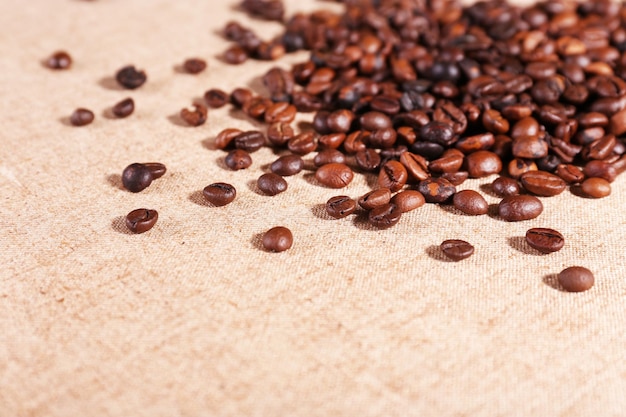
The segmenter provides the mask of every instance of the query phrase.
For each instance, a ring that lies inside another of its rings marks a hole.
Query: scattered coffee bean
[[[291,248],[293,244],[293,237],[292,233],[287,227],[278,226],[270,229],[263,235],[262,240],[262,244],[265,249],[272,252],[282,252],[287,250]]]
[[[124,187],[131,192],[136,193],[141,191],[148,187],[153,182],[153,176],[149,167],[144,164],[138,163],[132,163],[123,170],[122,177],[122,182]]]
[[[239,170],[246,169],[251,166],[252,162],[252,158],[248,152],[242,149],[236,149],[229,152],[225,158],[225,162],[226,166],[232,170]]]
[[[338,150],[330,148],[332,149],[325,149],[321,151],[315,156],[313,161],[315,166],[318,167],[331,163],[337,163],[346,164],[346,158],[344,154]]]
[[[416,190],[403,190],[392,197],[390,202],[398,207],[402,213],[405,213],[416,209],[424,205],[426,202],[423,194]]]
[[[332,217],[337,219],[346,217],[351,214],[355,212],[357,208],[357,202],[353,199],[347,196],[335,196],[328,200],[325,207],[328,214]]]
[[[122,68],[116,73],[116,79],[119,84],[123,87],[129,89],[135,89],[139,87],[145,83],[147,79],[146,73],[142,70],[137,70],[134,66],[130,65]]]
[[[387,188],[381,188],[365,194],[358,199],[358,203],[363,209],[367,210],[371,210],[375,208],[389,204],[391,197],[391,191]]]
[[[197,74],[205,70],[207,66],[207,62],[202,59],[198,58],[189,58],[184,61],[183,67],[186,72],[190,74]]]
[[[70,69],[72,62],[72,58],[67,52],[63,51],[57,51],[50,56],[45,62],[45,64],[48,68],[56,70],[61,70]]]
[[[533,248],[543,253],[551,253],[560,250],[564,245],[565,241],[563,235],[559,232],[555,230],[547,228],[532,228],[527,231],[525,235],[526,242]]]
[[[158,219],[158,212],[154,210],[142,208],[134,210],[127,214],[125,221],[127,228],[134,233],[140,234],[145,232],[151,229],[156,223]]]
[[[244,63],[248,59],[248,55],[245,49],[238,45],[234,45],[226,50],[223,55],[223,58],[226,63],[233,65],[238,65]]]
[[[222,206],[226,205],[230,203],[235,199],[236,195],[236,191],[235,187],[230,184],[219,182],[206,186],[203,190],[203,194],[207,201],[216,206]]]
[[[465,157],[465,165],[470,177],[473,178],[480,178],[499,173],[502,169],[502,163],[498,155],[489,151],[482,150],[471,153]]]
[[[194,110],[192,111],[184,107],[180,112],[180,118],[188,124],[188,125],[196,127],[202,125],[206,122],[208,112],[206,106],[199,104],[193,104]]]
[[[507,196],[498,204],[498,213],[501,218],[509,222],[529,220],[537,217],[543,212],[543,205],[537,197],[529,195],[517,195],[513,196]]]
[[[112,112],[116,117],[120,118],[124,118],[130,116],[134,111],[134,100],[131,98],[127,98],[113,105]]]
[[[229,103],[230,99],[229,94],[222,90],[214,88],[209,90],[205,92],[204,97],[205,103],[211,108],[220,108],[224,106]]]
[[[502,176],[495,179],[492,184],[492,190],[496,196],[501,197],[512,196],[520,194],[520,187],[518,182],[514,179]]]
[[[295,175],[302,171],[304,167],[304,162],[302,158],[298,155],[292,154],[288,154],[280,157],[270,165],[270,170],[274,173],[283,176],[290,176]]]
[[[593,274],[588,268],[577,266],[569,267],[561,271],[558,276],[558,282],[567,292],[583,292],[588,290],[593,287],[595,279]]]
[[[520,175],[520,181],[523,187],[529,192],[538,196],[554,196],[559,194],[565,190],[566,186],[565,181],[556,175],[543,171],[530,171]]]
[[[444,240],[440,245],[442,252],[449,258],[454,261],[459,261],[467,258],[471,256],[474,252],[474,247],[469,243],[465,241],[456,239]]]
[[[70,123],[75,126],[79,127],[87,125],[93,122],[94,118],[94,113],[90,110],[83,108],[79,108],[74,111],[70,117]]]
[[[257,185],[260,190],[264,193],[268,195],[273,196],[283,192],[287,190],[288,184],[285,179],[281,176],[277,174],[273,173],[267,173],[260,176],[257,181]]]
[[[453,204],[455,208],[469,215],[482,215],[487,213],[489,206],[487,202],[481,194],[473,190],[463,190],[454,194],[453,199]]]
[[[377,207],[373,209],[369,212],[368,219],[370,224],[378,228],[382,229],[391,227],[398,223],[403,212],[395,205],[390,203],[382,206]]]
[[[315,177],[318,182],[323,185],[330,188],[343,188],[350,184],[354,175],[352,170],[347,165],[338,163],[330,163],[320,167],[316,170]]]
[[[581,185],[581,189],[585,195],[594,198],[601,198],[609,196],[611,193],[611,185],[606,179],[597,177],[592,177],[583,181]]]
[[[236,148],[245,150],[248,152],[254,152],[258,150],[265,145],[265,137],[262,132],[258,131],[247,131],[245,132],[241,132],[233,137],[233,141]]]
[[[443,178],[429,178],[418,183],[418,191],[422,193],[427,203],[444,203],[451,199],[456,192],[456,187],[447,180]]]
[[[408,174],[406,169],[403,164],[398,161],[392,160],[385,163],[380,170],[378,180],[378,184],[380,187],[389,188],[393,192],[398,191],[404,187],[408,179]]]
[[[156,162],[149,162],[141,164],[148,168],[152,176],[152,180],[155,180],[163,176],[166,172],[166,167],[164,164]]]

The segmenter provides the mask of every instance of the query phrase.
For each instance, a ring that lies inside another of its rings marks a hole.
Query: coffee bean
[[[563,235],[559,232],[555,230],[547,228],[531,228],[526,232],[525,237],[527,243],[533,248],[543,253],[551,253],[560,250],[564,245],[565,241]]]
[[[389,204],[391,197],[391,191],[387,188],[381,188],[370,192],[362,196],[358,199],[358,203],[363,209],[367,210],[371,210],[375,208]]]
[[[207,65],[206,61],[202,59],[198,58],[189,58],[184,61],[183,65],[183,69],[190,74],[197,74],[205,70]]]
[[[449,201],[456,192],[456,187],[444,178],[433,178],[431,177],[419,183],[417,189],[421,193],[422,193],[427,203],[443,203]]]
[[[271,105],[267,108],[264,114],[265,122],[269,124],[276,123],[288,123],[294,120],[297,111],[296,107],[286,102],[279,102]]]
[[[399,191],[406,183],[408,179],[408,174],[406,168],[400,162],[393,160],[387,162],[381,167],[378,178],[378,186],[385,188],[389,188],[393,192]]]
[[[335,196],[328,200],[325,206],[327,213],[332,217],[337,219],[346,217],[351,214],[355,212],[357,208],[357,202],[353,199],[347,196]]]
[[[282,252],[287,250],[291,248],[293,244],[293,237],[292,233],[288,228],[280,226],[272,228],[265,232],[262,238],[262,244],[265,249],[272,252]]]
[[[377,207],[370,211],[368,217],[369,223],[375,227],[382,229],[388,228],[393,226],[398,223],[401,217],[402,213],[399,207],[398,207],[392,203]]]
[[[611,195],[611,185],[606,179],[597,177],[590,177],[583,181],[581,185],[581,189],[585,195],[594,198],[602,198]]]
[[[180,118],[188,124],[188,125],[196,127],[202,125],[206,122],[207,118],[207,109],[205,105],[199,104],[193,104],[194,110],[192,111],[184,107],[180,112]]]
[[[585,177],[584,173],[582,171],[579,167],[569,164],[561,164],[557,166],[555,174],[565,181],[568,184],[577,184],[583,181]]]
[[[542,158],[548,155],[548,143],[540,139],[536,136],[518,136],[518,139],[513,140],[512,147],[512,153],[516,158],[535,159]]]
[[[424,205],[426,201],[423,195],[419,191],[415,190],[403,190],[392,197],[390,202],[398,207],[402,213],[405,213],[416,209]]]
[[[441,158],[436,159],[430,162],[428,166],[430,171],[434,173],[453,173],[459,171],[463,164],[464,160],[464,156],[462,152],[456,149],[449,149],[444,152]]]
[[[315,134],[312,132],[304,132],[299,134],[298,134],[292,138],[287,142],[287,148],[292,152],[299,155],[305,155],[316,150],[317,148],[317,143]]]
[[[455,134],[450,125],[442,122],[433,121],[429,123],[421,128],[419,136],[421,140],[438,144],[444,146],[449,146],[455,142],[456,138]]]
[[[226,166],[232,170],[239,170],[246,169],[251,166],[252,162],[252,158],[248,152],[242,149],[236,149],[230,151],[225,158],[225,162]]]
[[[125,221],[127,227],[131,232],[139,234],[147,231],[151,229],[156,223],[158,219],[158,212],[154,210],[142,208],[134,210],[127,214]]]
[[[527,137],[531,136],[536,137],[539,133],[539,128],[540,126],[536,119],[530,117],[526,117],[516,122],[511,129],[511,136],[514,140],[520,137]]]
[[[265,137],[262,132],[258,131],[245,131],[247,132],[242,132],[233,137],[232,141],[237,149],[242,149],[248,152],[254,152],[258,150],[265,145]]]
[[[365,171],[375,171],[380,167],[382,160],[379,154],[376,150],[372,149],[359,150],[355,155],[355,160],[358,167]]]
[[[136,69],[135,66],[130,65],[122,68],[116,73],[116,81],[123,87],[129,89],[134,89],[138,88],[146,82],[147,78],[145,71]]]
[[[317,169],[315,175],[316,180],[322,185],[331,188],[343,188],[350,184],[354,175],[351,169],[347,165],[338,163],[332,163],[321,166]]]
[[[226,63],[233,65],[238,65],[244,63],[248,59],[248,55],[245,49],[238,45],[234,45],[229,48],[223,53],[223,58]]]
[[[132,98],[127,98],[113,105],[112,112],[116,117],[120,118],[124,118],[130,116],[134,111],[134,102]]]
[[[287,190],[288,184],[285,179],[281,176],[277,174],[273,173],[265,173],[258,178],[257,183],[258,188],[264,193],[268,195],[273,196],[283,192]]]
[[[70,117],[70,123],[74,126],[81,127],[89,124],[93,122],[94,118],[94,113],[90,110],[83,108],[79,108],[74,111]]]
[[[214,89],[207,90],[204,95],[204,99],[207,105],[211,108],[220,108],[224,106],[229,103],[230,99],[230,95],[221,89],[213,88]]]
[[[269,126],[267,132],[267,136],[270,143],[275,146],[281,147],[287,144],[289,140],[296,136],[295,132],[293,128],[290,124],[278,122],[279,123],[274,123]]]
[[[509,222],[529,220],[537,217],[543,212],[543,205],[538,198],[530,195],[505,196],[498,206],[498,213],[500,217]]]
[[[599,177],[604,179],[609,182],[613,182],[617,176],[617,172],[614,166],[606,162],[602,161],[593,160],[584,165],[583,171],[586,177]]]
[[[480,150],[487,150],[493,147],[496,140],[493,134],[488,132],[461,138],[456,142],[455,147],[463,153],[468,154]]]
[[[155,180],[163,176],[166,172],[166,167],[164,164],[156,162],[148,162],[141,165],[144,165],[149,170],[152,176],[152,179]]]
[[[328,128],[331,132],[338,133],[345,133],[349,132],[353,121],[355,116],[353,112],[345,109],[341,109],[328,114],[326,121]]]
[[[484,127],[490,132],[497,134],[503,134],[507,133],[510,127],[509,122],[506,118],[503,117],[501,113],[493,109],[489,109],[484,112],[482,118],[482,122]]]
[[[291,176],[297,174],[303,170],[304,166],[304,162],[299,155],[291,154],[281,156],[270,165],[270,170],[274,173],[283,176]]]
[[[346,158],[343,153],[336,149],[324,149],[315,156],[313,161],[315,166],[318,167],[331,163],[339,163],[346,164]]]
[[[466,181],[469,177],[469,175],[467,171],[456,171],[458,172],[448,173],[444,173],[439,177],[449,181],[452,185],[456,186],[460,185]]]
[[[482,215],[487,213],[489,208],[488,203],[481,194],[473,190],[462,190],[453,195],[453,204],[455,208],[469,215]]]
[[[226,205],[230,203],[235,199],[236,195],[236,191],[235,187],[230,184],[219,182],[206,186],[203,190],[203,194],[207,201],[211,203],[216,206],[222,206]]]
[[[149,186],[153,179],[151,171],[145,164],[137,163],[132,163],[123,170],[122,177],[122,182],[124,187],[128,190],[134,193],[140,192]]]
[[[444,240],[440,245],[442,252],[449,258],[454,261],[459,261],[467,258],[471,256],[474,252],[474,247],[469,243],[465,241],[456,239]]]
[[[218,133],[215,139],[214,144],[217,149],[225,149],[230,147],[236,137],[243,133],[241,130],[232,128],[227,128]]]
[[[275,67],[271,69],[264,75],[263,80],[264,85],[268,88],[272,101],[277,102],[289,102],[291,99],[295,84],[294,75],[290,72],[278,67]]]
[[[392,128],[392,123],[390,118],[386,114],[379,112],[375,111],[371,111],[362,115],[359,120],[361,128],[365,130],[372,131],[380,129]]]
[[[282,21],[284,13],[284,6],[282,0],[244,0],[241,4],[241,6],[247,13],[267,20]]]
[[[493,152],[481,150],[470,154],[465,157],[465,166],[471,178],[479,178],[498,173],[502,170],[502,163],[499,157]]]
[[[593,274],[588,268],[577,266],[569,267],[561,271],[558,276],[558,282],[567,292],[583,292],[588,290],[593,287],[595,279]]]
[[[520,176],[520,181],[523,187],[528,191],[536,195],[545,197],[558,195],[566,189],[566,183],[559,176],[543,171],[536,170],[538,171],[530,171],[525,173]]]
[[[50,56],[46,59],[45,64],[48,68],[56,70],[62,70],[69,69],[72,64],[72,58],[67,52],[63,51],[57,51]]]
[[[520,187],[518,183],[515,179],[510,178],[501,176],[495,179],[491,184],[492,190],[497,197],[502,197],[518,195],[520,194]]]
[[[525,173],[532,171],[536,171],[538,169],[535,162],[531,160],[527,160],[518,158],[515,158],[509,162],[507,169],[508,173],[511,178],[518,179]]]

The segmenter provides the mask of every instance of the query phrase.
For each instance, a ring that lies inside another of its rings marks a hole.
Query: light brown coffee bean
[[[530,171],[520,176],[520,182],[525,189],[531,193],[540,196],[545,196],[545,197],[558,195],[564,191],[566,187],[565,181],[558,176],[547,172],[538,170],[536,171]]]
[[[346,164],[334,163],[330,163],[320,167],[316,170],[315,177],[320,184],[330,188],[343,188],[350,184],[354,176],[353,172]]]
[[[463,190],[456,193],[453,197],[453,204],[455,208],[469,215],[482,215],[488,213],[489,206],[487,202],[481,194],[473,190]]]

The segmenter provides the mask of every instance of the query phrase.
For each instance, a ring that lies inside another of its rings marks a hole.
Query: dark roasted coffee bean
[[[276,123],[288,123],[294,120],[295,116],[297,112],[296,107],[286,102],[277,102],[267,107],[264,116],[265,122],[269,124]]]
[[[468,154],[475,151],[482,150],[489,150],[494,145],[496,140],[493,134],[488,132],[461,138],[456,142],[455,147],[464,153]]]
[[[252,158],[248,152],[242,149],[236,149],[230,151],[225,158],[225,162],[226,166],[232,170],[237,170],[246,169],[251,166],[252,162]]]
[[[509,222],[529,220],[537,217],[543,212],[543,205],[537,197],[529,195],[517,195],[513,196],[507,196],[498,204],[498,213],[501,218]]]
[[[502,170],[502,163],[499,157],[493,152],[481,150],[470,154],[465,157],[465,166],[471,178],[479,178],[498,173]]]
[[[147,231],[151,229],[156,223],[158,219],[158,212],[154,210],[142,208],[134,210],[127,214],[125,221],[127,227],[131,232],[139,234]]]
[[[153,179],[153,176],[149,167],[144,164],[138,163],[132,163],[123,170],[122,177],[122,185],[128,190],[135,193],[142,191],[150,185]]]
[[[332,163],[331,164],[327,164],[320,167],[316,170],[315,177],[318,182],[323,185],[330,188],[343,188],[350,184],[354,176],[352,171],[346,164]]]
[[[422,193],[427,203],[444,203],[451,199],[456,192],[456,188],[454,185],[444,178],[428,178],[418,184],[417,190]]]
[[[469,215],[482,215],[487,213],[489,207],[487,202],[481,194],[473,190],[462,190],[453,195],[453,204],[455,208]]]
[[[584,165],[583,171],[586,177],[599,177],[604,179],[609,182],[613,182],[617,176],[617,172],[614,166],[606,162],[602,161],[593,160]]]
[[[444,146],[448,146],[452,145],[456,141],[456,137],[453,130],[450,125],[442,122],[433,121],[427,124],[421,128],[419,136],[421,140],[438,144]]]
[[[538,169],[544,171],[550,172],[554,172],[561,163],[561,159],[555,155],[549,154],[544,157],[537,160],[536,163]]]
[[[257,181],[257,185],[260,190],[264,193],[268,195],[273,196],[283,192],[287,190],[288,185],[285,179],[281,176],[277,174],[273,173],[267,173],[260,176]]]
[[[242,8],[249,14],[268,20],[283,21],[284,7],[282,0],[244,0],[241,4]]]
[[[583,292],[592,288],[595,280],[593,273],[588,268],[577,266],[569,267],[561,271],[558,276],[558,282],[567,292]]]
[[[256,151],[265,145],[265,137],[262,132],[258,131],[245,131],[247,132],[242,132],[237,135],[232,139],[234,146],[238,149],[242,149],[248,152],[254,152]]]
[[[313,161],[315,166],[318,167],[331,163],[339,163],[346,164],[346,159],[345,155],[341,152],[335,149],[326,149],[321,151],[315,156]]]
[[[141,164],[148,168],[152,176],[152,180],[155,180],[163,176],[166,172],[166,167],[164,164],[156,162],[149,162]]]
[[[261,97],[256,96],[250,99],[243,104],[242,109],[249,117],[256,119],[262,120],[266,111],[273,103],[271,100]]]
[[[67,52],[63,51],[57,51],[50,56],[46,59],[45,64],[48,68],[56,70],[61,70],[70,69],[72,62],[72,58]]]
[[[381,112],[391,116],[396,114],[400,112],[400,103],[398,99],[390,96],[380,95],[373,98],[370,103],[370,107],[372,110]]]
[[[313,132],[304,132],[295,136],[288,141],[287,144],[288,149],[292,152],[299,155],[305,155],[316,150],[317,146],[317,143],[315,135]]]
[[[386,205],[390,202],[391,198],[391,193],[390,189],[386,188],[379,188],[381,189],[374,190],[362,196],[358,199],[358,203],[363,209],[367,210],[371,210],[378,207]]]
[[[445,150],[444,146],[437,143],[431,142],[421,141],[417,141],[412,144],[410,148],[413,153],[420,155],[424,157],[428,160],[432,160],[441,157]]]
[[[268,88],[272,101],[277,102],[288,102],[292,96],[295,83],[294,76],[290,72],[278,67],[275,67],[271,69],[264,75],[263,80],[264,85]]]
[[[129,89],[135,89],[139,87],[145,83],[147,79],[146,73],[142,70],[137,70],[133,65],[121,68],[116,74],[116,79],[119,84],[123,87]]]
[[[242,108],[247,102],[253,98],[253,93],[249,89],[243,88],[236,88],[231,92],[230,99],[233,105]]]
[[[594,198],[602,198],[611,195],[611,185],[606,179],[597,177],[591,177],[583,181],[581,185],[581,189],[586,196]]]
[[[329,199],[325,205],[326,211],[330,216],[337,219],[346,217],[351,214],[355,212],[357,208],[357,202],[353,199],[347,196],[336,196]]]
[[[355,155],[355,160],[358,167],[365,171],[373,171],[377,170],[380,166],[382,161],[381,157],[377,151],[373,149],[366,149],[358,151]]]
[[[93,122],[94,118],[94,113],[90,110],[83,108],[77,108],[70,117],[70,123],[74,126],[81,127],[89,124]]]
[[[520,181],[523,187],[531,193],[540,196],[554,196],[563,192],[566,187],[565,181],[558,176],[544,171],[530,171],[525,173],[520,176]]]
[[[563,235],[559,232],[555,230],[547,228],[532,228],[527,231],[525,235],[526,242],[533,248],[543,253],[551,253],[560,250],[564,245],[565,241]]]
[[[370,147],[375,148],[391,148],[395,145],[397,137],[396,131],[392,128],[387,128],[383,129],[372,131],[368,138],[368,143]]]
[[[272,252],[282,252],[287,250],[291,248],[293,244],[293,237],[292,233],[288,228],[279,226],[269,229],[262,237],[262,244],[265,249]]]
[[[220,108],[229,103],[230,99],[229,94],[220,89],[214,88],[205,92],[204,99],[207,105],[211,108]]]
[[[458,172],[450,173],[444,173],[439,177],[445,179],[455,186],[461,185],[463,183],[469,178],[469,175],[467,171],[456,171]]]
[[[405,213],[416,209],[424,205],[426,201],[423,195],[419,191],[415,190],[403,190],[392,197],[390,202],[398,207],[402,213]]]
[[[329,114],[326,119],[326,124],[331,132],[338,133],[346,133],[350,131],[352,123],[355,117],[353,112],[349,110],[344,109],[340,109]]]
[[[405,167],[410,178],[419,181],[425,180],[430,176],[429,171],[429,162],[423,156],[409,152],[403,152],[400,156],[400,162]]]
[[[207,62],[202,59],[198,58],[190,58],[185,60],[183,64],[183,68],[187,73],[192,74],[197,74],[205,70],[207,66]]]
[[[408,179],[408,174],[406,169],[402,163],[398,161],[392,160],[387,162],[381,167],[378,178],[378,186],[385,188],[389,188],[393,192],[398,191],[404,187]]]
[[[520,195],[520,188],[519,184],[515,179],[501,176],[497,178],[492,182],[491,187],[495,195],[502,198],[508,196]]]
[[[267,134],[268,139],[270,143],[277,147],[281,147],[287,144],[289,140],[296,136],[295,132],[292,126],[287,123],[273,123],[268,127]]]
[[[344,149],[347,154],[355,154],[363,150],[367,149],[367,142],[369,137],[369,133],[365,131],[360,130],[351,133],[347,135],[342,144]]]
[[[398,223],[402,215],[402,211],[395,205],[390,203],[382,206],[377,207],[370,211],[368,217],[369,223],[375,227],[382,229],[391,227]]]
[[[456,239],[444,240],[440,245],[440,248],[445,255],[449,258],[454,261],[459,261],[465,259],[469,257],[474,253],[475,249],[471,244],[465,241]]]
[[[456,106],[451,102],[446,100],[440,104],[438,103],[433,113],[433,121],[446,124],[446,125],[450,126],[454,134],[458,136],[464,133],[468,124],[468,118],[464,113],[462,109]]]
[[[484,127],[490,132],[497,134],[504,134],[508,132],[510,126],[508,120],[503,117],[501,113],[493,109],[489,109],[484,112],[482,118],[482,122]]]
[[[216,206],[222,206],[226,205],[230,203],[235,199],[236,195],[236,191],[235,187],[230,184],[219,182],[206,186],[203,190],[203,194],[207,201]]]
[[[428,166],[431,172],[436,173],[453,173],[459,171],[464,161],[464,156],[462,152],[456,149],[449,149],[445,151],[441,158],[436,159],[430,162]]]
[[[124,118],[130,116],[134,111],[134,102],[132,98],[127,98],[113,105],[112,112],[116,117],[120,118]]]
[[[292,154],[288,154],[280,157],[270,165],[270,169],[272,172],[282,176],[289,176],[297,174],[303,170],[304,166],[304,162],[302,158],[298,155]]]
[[[202,125],[206,122],[208,112],[206,106],[199,104],[193,104],[194,110],[192,111],[184,107],[180,112],[180,118],[188,124],[188,125],[196,127]]]
[[[392,124],[391,119],[385,114],[380,112],[374,111],[370,111],[362,115],[359,120],[361,128],[365,130],[372,131],[382,129],[391,128]]]
[[[233,65],[238,65],[244,63],[248,58],[248,54],[244,48],[238,45],[233,45],[226,50],[223,54],[223,58],[226,63]]]

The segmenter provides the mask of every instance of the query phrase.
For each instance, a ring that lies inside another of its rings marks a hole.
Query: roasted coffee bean
[[[346,136],[346,137],[342,144],[344,149],[346,153],[350,155],[358,153],[360,151],[367,149],[367,144],[369,133],[361,130],[353,132]]]
[[[183,64],[183,68],[187,73],[192,74],[197,74],[205,70],[207,66],[207,62],[202,59],[198,58],[190,58],[185,60]]]
[[[264,193],[268,195],[273,196],[283,192],[287,190],[288,185],[285,179],[281,176],[277,174],[273,173],[265,173],[258,178],[257,183],[258,188]]]
[[[273,103],[272,101],[266,98],[256,96],[251,98],[243,104],[242,109],[249,117],[256,119],[262,120],[266,111]]]
[[[528,137],[530,136],[537,137],[540,131],[540,126],[536,119],[530,117],[526,117],[516,122],[511,129],[511,138],[515,140],[520,137]]]
[[[153,176],[149,167],[144,164],[138,163],[132,163],[123,170],[122,177],[122,185],[128,190],[135,193],[142,191],[150,185],[153,179]]]
[[[498,173],[502,170],[502,163],[499,157],[493,152],[481,150],[470,154],[465,157],[465,166],[471,178],[479,178]]]
[[[626,108],[612,115],[610,119],[610,130],[613,135],[620,136],[626,133]]]
[[[402,213],[405,213],[416,209],[422,206],[426,203],[424,196],[419,191],[415,190],[403,190],[392,197],[390,202],[398,207]]]
[[[475,151],[482,150],[487,150],[491,148],[495,143],[495,138],[493,134],[488,132],[462,138],[457,141],[454,147],[458,149],[462,152],[468,154]]]
[[[459,171],[463,164],[464,160],[464,156],[462,152],[456,149],[449,149],[445,151],[441,158],[436,159],[430,162],[428,166],[431,172],[438,173],[453,173]]]
[[[604,179],[609,182],[613,182],[617,176],[617,172],[614,166],[609,163],[602,161],[593,160],[585,164],[583,171],[586,177],[599,177]]]
[[[346,134],[340,133],[331,134],[323,135],[318,138],[318,143],[321,148],[330,149],[337,149],[342,145],[346,138]]]
[[[206,200],[212,204],[216,206],[222,206],[226,205],[230,203],[235,199],[236,195],[236,191],[235,187],[227,183],[219,182],[206,186],[203,190],[203,194]]]
[[[81,127],[89,124],[93,122],[94,118],[94,114],[91,110],[84,108],[77,108],[70,117],[70,123],[74,126]]]
[[[48,68],[56,70],[61,70],[70,69],[72,62],[72,58],[67,52],[63,51],[57,51],[50,56],[46,59],[45,64]]]
[[[401,109],[399,100],[393,97],[384,95],[380,95],[373,98],[370,103],[370,107],[372,110],[381,112],[391,116],[399,113]]]
[[[290,151],[296,154],[301,155],[305,155],[316,150],[317,146],[317,143],[315,135],[313,132],[305,132],[298,134],[292,138],[287,142],[287,146]]]
[[[427,203],[444,203],[451,199],[456,192],[456,187],[446,179],[441,177],[439,178],[429,178],[419,183],[417,189],[421,193],[422,193]]]
[[[264,248],[268,251],[275,252],[282,252],[287,250],[291,248],[293,244],[293,234],[288,228],[279,226],[269,229],[262,237],[262,244]]]
[[[287,144],[289,140],[296,136],[295,132],[292,126],[287,123],[273,123],[268,127],[267,134],[268,139],[271,144],[278,147],[281,147]]]
[[[545,197],[558,195],[564,191],[566,187],[565,181],[558,176],[544,171],[530,171],[523,174],[519,178],[522,185],[526,190],[533,194],[540,196],[545,196]]]
[[[518,195],[520,194],[520,188],[519,184],[515,179],[501,176],[497,178],[492,182],[491,187],[495,195],[502,198],[502,197]]]
[[[561,163],[561,159],[555,155],[549,154],[544,157],[537,160],[536,163],[538,169],[543,171],[554,172]]]
[[[228,128],[221,131],[216,137],[214,142],[216,149],[225,149],[229,147],[233,144],[234,139],[243,132],[240,129]]]
[[[287,102],[291,99],[295,83],[294,77],[292,73],[281,68],[275,67],[271,69],[264,75],[263,80],[264,85],[268,88],[272,101],[277,102]]]
[[[345,155],[341,152],[335,149],[326,149],[321,151],[315,156],[313,161],[315,166],[318,167],[331,163],[339,163],[344,164],[346,163],[346,159]]]
[[[357,208],[357,202],[353,199],[347,196],[336,196],[329,199],[325,205],[326,211],[330,216],[337,219],[346,217],[351,214],[355,212]]]
[[[498,206],[498,213],[501,218],[509,222],[529,220],[537,217],[543,212],[543,205],[537,197],[528,195],[505,196]]]
[[[208,112],[206,106],[199,104],[193,104],[194,110],[192,111],[184,107],[180,112],[180,118],[188,124],[188,125],[196,127],[202,125],[206,122]]]
[[[585,177],[584,173],[582,171],[579,167],[569,164],[561,164],[556,168],[555,174],[565,181],[568,184],[577,184],[583,181]]]
[[[465,259],[469,257],[473,254],[475,250],[474,246],[467,242],[463,240],[453,239],[443,241],[440,245],[440,248],[445,255],[449,258],[454,261],[459,261]]]
[[[145,71],[136,69],[135,66],[130,65],[122,68],[116,73],[116,79],[119,84],[123,87],[129,89],[135,89],[141,86],[146,82],[147,78]]]
[[[370,131],[381,129],[391,128],[392,124],[391,119],[385,114],[380,112],[374,111],[370,111],[362,115],[359,120],[361,128],[362,129]]]
[[[368,138],[368,143],[370,147],[375,148],[391,148],[395,145],[397,137],[396,131],[392,128],[386,128],[372,131]]]
[[[127,214],[125,221],[127,227],[131,232],[139,234],[147,231],[151,229],[156,223],[158,219],[158,212],[154,210],[142,208],[134,210]]]
[[[430,176],[428,168],[429,166],[429,162],[423,156],[409,152],[403,152],[400,156],[400,163],[405,167],[410,178],[419,181],[425,180]]]
[[[341,109],[328,114],[325,122],[329,130],[334,133],[346,133],[350,131],[352,123],[355,117],[354,113],[351,110]]]
[[[586,160],[603,160],[609,157],[613,152],[613,150],[617,143],[616,137],[612,134],[609,134],[585,146],[582,151],[582,157]]]
[[[387,162],[381,167],[378,178],[378,186],[385,188],[389,188],[393,192],[398,191],[404,187],[408,179],[408,174],[406,169],[403,164],[398,161],[392,160]]]
[[[594,198],[602,198],[611,195],[611,185],[606,179],[602,178],[595,177],[591,177],[583,181],[581,185],[581,189],[586,196]]]
[[[490,132],[497,134],[503,134],[507,133],[510,127],[509,122],[506,118],[503,117],[501,113],[493,109],[489,109],[484,112],[482,118],[482,122],[484,127]]]
[[[375,227],[382,229],[388,228],[393,226],[398,223],[401,217],[402,213],[399,207],[398,207],[392,203],[377,207],[370,211],[368,217],[369,223]]]
[[[386,188],[379,188],[381,189],[374,190],[362,196],[358,199],[358,203],[360,207],[366,210],[371,210],[378,207],[386,205],[390,202],[391,198],[391,193],[390,189]]]
[[[444,146],[437,143],[431,142],[421,141],[417,141],[411,145],[410,150],[415,153],[424,157],[428,160],[432,160],[441,157],[445,150]]]
[[[148,168],[152,176],[152,180],[155,180],[163,176],[166,172],[166,167],[164,164],[156,162],[149,162],[141,164]]]
[[[437,105],[433,113],[433,121],[445,124],[450,126],[455,136],[463,134],[467,128],[468,124],[468,117],[464,114],[463,110],[455,105],[451,102],[446,100]]]
[[[134,102],[132,98],[126,98],[113,106],[112,111],[113,115],[119,118],[124,118],[130,116],[134,111]]]
[[[332,164],[327,164],[320,167],[316,170],[315,177],[321,185],[331,188],[343,188],[350,184],[354,176],[353,172],[347,165],[338,163],[330,163]]]
[[[547,228],[532,228],[527,231],[525,235],[526,242],[533,248],[543,253],[551,253],[560,250],[564,245],[565,241],[563,235],[559,232],[555,230]]]
[[[205,92],[204,99],[207,105],[211,108],[220,108],[224,106],[229,103],[230,99],[229,94],[220,89],[214,88]]]
[[[242,108],[250,100],[254,97],[253,93],[249,89],[243,88],[236,88],[231,92],[230,97],[231,103],[236,106]]]
[[[276,123],[288,123],[294,120],[297,111],[296,107],[286,102],[277,102],[267,107],[264,114],[265,122],[269,124]]]
[[[376,150],[372,149],[359,150],[355,155],[355,160],[358,167],[365,171],[375,171],[380,167],[382,160],[379,154]]]
[[[547,156],[549,148],[547,142],[538,138],[537,136],[521,136],[513,140],[512,145],[512,153],[516,158],[537,159]]]
[[[469,175],[467,171],[456,171],[458,172],[448,173],[444,173],[439,177],[448,180],[452,185],[456,186],[460,185],[464,182],[469,178]]]
[[[527,160],[516,158],[509,162],[507,169],[508,174],[511,178],[518,179],[522,175],[527,172],[531,171],[535,171],[538,169],[535,162],[531,160]]]
[[[561,271],[558,276],[558,282],[567,292],[583,292],[592,288],[595,280],[593,273],[588,268],[577,266],[569,267]]]
[[[304,161],[299,155],[291,154],[280,156],[280,157],[270,165],[270,169],[272,172],[282,176],[291,176],[297,174],[303,170],[304,166]]]
[[[242,149],[236,149],[230,151],[225,158],[225,162],[226,166],[232,170],[239,170],[246,169],[251,166],[252,162],[252,158],[248,152]]]
[[[454,194],[453,199],[453,204],[455,208],[469,215],[482,215],[487,213],[489,207],[487,202],[481,194],[473,190],[463,190]]]
[[[262,132],[258,131],[245,131],[247,132],[242,132],[237,135],[232,139],[234,146],[238,149],[242,149],[248,152],[254,152],[258,150],[265,145],[265,137]]]
[[[238,45],[233,45],[223,52],[223,57],[224,61],[229,64],[234,65],[238,65],[244,63],[248,58],[248,54],[244,48]]]
[[[453,130],[450,125],[442,122],[432,121],[421,128],[419,136],[422,141],[431,142],[443,146],[449,146],[453,144],[457,138],[456,137]]]

